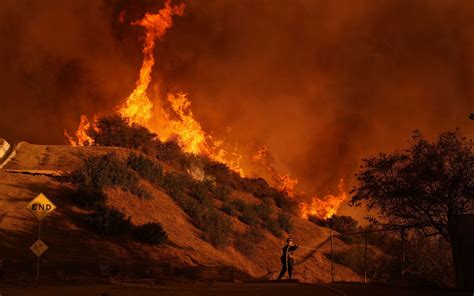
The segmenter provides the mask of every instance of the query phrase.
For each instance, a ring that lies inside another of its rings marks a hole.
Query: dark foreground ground
[[[422,296],[439,296],[443,295],[450,296],[473,295],[473,293],[465,291],[424,289],[414,288],[404,288],[354,284],[317,285],[294,283],[216,283],[212,284],[196,283],[178,283],[158,285],[116,283],[118,284],[92,283],[86,284],[46,283],[32,285],[0,284],[0,296],[21,296],[25,295],[44,296],[123,296],[127,295],[140,296],[156,295],[169,296],[219,295],[232,296],[249,295],[253,296],[268,295],[274,296],[283,295],[294,295],[303,296],[307,295],[318,296],[338,296],[345,295],[349,296],[370,295],[380,295],[389,296],[393,295]]]

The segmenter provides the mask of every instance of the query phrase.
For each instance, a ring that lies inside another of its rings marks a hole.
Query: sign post
[[[54,211],[57,207],[42,193],[41,193],[31,201],[27,206],[27,208],[32,215],[37,218],[39,222],[38,229],[38,239],[30,248],[33,253],[37,256],[37,260],[36,279],[38,280],[40,272],[40,258],[43,253],[49,248],[41,239],[41,226],[42,220]]]

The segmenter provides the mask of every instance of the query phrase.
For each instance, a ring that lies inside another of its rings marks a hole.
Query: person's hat
[[[292,238],[288,238],[287,241],[288,242],[290,242],[294,240]]]

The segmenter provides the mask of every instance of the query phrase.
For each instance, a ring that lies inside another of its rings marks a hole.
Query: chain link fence
[[[359,275],[363,283],[376,283],[404,285],[418,285],[450,287],[455,286],[455,279],[450,246],[443,238],[437,235],[428,235],[423,230],[430,227],[410,226],[401,226],[384,229],[373,229],[348,233],[336,234],[332,233],[328,240],[330,251],[326,254],[331,262],[330,272],[332,281],[351,281],[347,279],[337,277],[336,269],[341,265],[348,267]],[[338,243],[343,240],[344,244]]]

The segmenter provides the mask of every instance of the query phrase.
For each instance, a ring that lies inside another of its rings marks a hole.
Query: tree
[[[456,215],[474,212],[474,165],[473,142],[464,137],[457,131],[441,133],[435,142],[430,142],[418,131],[413,131],[412,146],[406,150],[389,154],[382,153],[364,160],[360,170],[356,175],[359,184],[352,191],[351,205],[359,206],[364,202],[368,208],[377,210],[379,215],[382,219],[395,224],[424,224],[432,227],[434,234],[441,234],[447,241],[452,243],[452,217]]]

